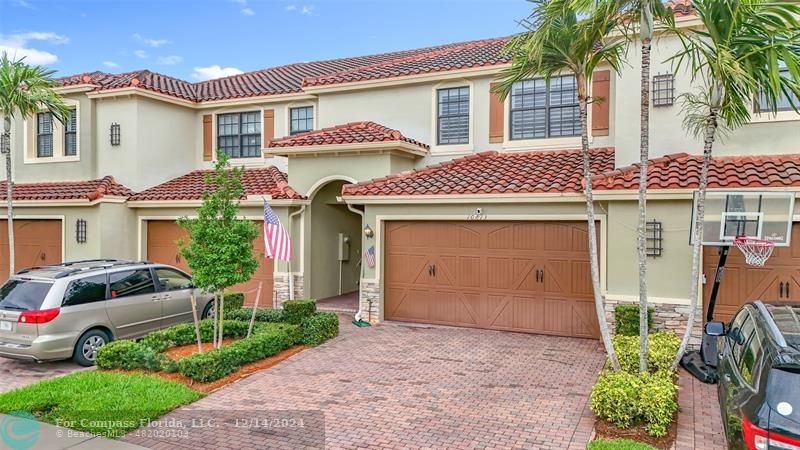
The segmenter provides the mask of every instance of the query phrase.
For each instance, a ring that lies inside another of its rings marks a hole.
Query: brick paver
[[[14,360],[0,357],[0,392],[4,392],[31,384],[40,380],[68,374],[76,371],[86,369],[70,361],[65,361],[38,363],[35,362]]]
[[[717,386],[702,383],[682,369],[679,374],[679,403],[680,409],[678,419],[678,432],[676,446],[676,450],[726,450],[726,446],[717,394]]]
[[[598,341],[479,330],[388,323],[369,328],[356,328],[343,318],[341,336],[317,348],[311,349],[163,417],[160,430],[154,424],[125,436],[126,441],[153,448],[190,448],[195,450],[223,448],[296,448],[322,446],[321,435],[313,434],[324,427],[325,448],[525,448],[548,449],[584,448],[594,424],[587,405],[590,389],[604,360]],[[285,414],[278,411],[301,410],[291,417],[303,419],[308,426],[302,433],[276,429],[242,428],[233,421],[237,410],[260,411],[271,416]],[[190,429],[189,437],[152,437],[154,431],[174,430],[177,426],[169,419],[199,419],[217,416],[216,426]]]

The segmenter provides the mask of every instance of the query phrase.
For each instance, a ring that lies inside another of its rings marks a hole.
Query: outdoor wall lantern
[[[87,242],[87,224],[86,220],[82,219],[77,219],[76,224],[76,242],[82,244]]]
[[[110,127],[110,142],[112,146],[119,146],[121,142],[121,129],[120,124],[116,123],[112,123]]]
[[[374,236],[374,232],[372,228],[371,228],[368,223],[364,228],[364,230],[363,231],[366,238],[370,239]]]

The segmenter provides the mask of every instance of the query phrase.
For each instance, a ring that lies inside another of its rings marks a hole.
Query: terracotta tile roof
[[[301,92],[304,85],[321,85],[368,79],[372,79],[453,70],[504,63],[509,59],[499,53],[508,38],[501,38],[442,45],[433,47],[323,61],[298,63],[265,69],[202,82],[192,83],[147,70],[141,70],[118,74],[99,72],[90,72],[63,77],[57,80],[64,86],[91,84],[96,91],[133,87],[158,92],[194,102],[198,102]]]
[[[693,15],[695,12],[691,0],[669,0],[664,4],[668,7],[673,9],[674,16],[679,17]]]
[[[131,196],[129,200],[134,201],[194,200],[200,200],[207,187],[204,177],[212,170],[195,170],[185,175],[173,179]],[[287,176],[274,166],[269,167],[245,169],[242,179],[244,189],[240,199],[244,199],[248,196],[264,196],[269,195],[274,199],[301,199],[306,198],[298,193],[288,185]]]
[[[795,154],[781,155],[741,156],[712,158],[709,168],[709,188],[800,187],[800,154]],[[702,156],[677,153],[650,160],[648,167],[648,189],[694,189],[698,187]],[[593,187],[598,190],[621,189],[638,189],[639,165],[637,164],[601,174],[593,177]]]
[[[441,195],[482,194],[562,193],[582,191],[582,162],[580,150],[556,150],[513,153],[484,152],[448,161],[416,170],[356,184],[344,185],[343,196]],[[598,148],[592,150],[592,172],[600,173],[613,169],[614,161],[614,148]]]
[[[39,183],[13,183],[13,200],[17,201],[24,200],[35,200],[39,201],[54,200],[86,200],[93,201],[106,196],[113,196],[128,197],[133,194],[131,190],[115,181],[113,177],[107,176],[101,179],[82,181],[45,182]],[[6,201],[6,181],[0,181],[0,200]]]
[[[349,123],[319,130],[311,131],[290,136],[275,140],[270,143],[270,148],[312,146],[342,144],[353,144],[371,142],[384,142],[395,141],[408,143],[419,147],[425,150],[429,149],[428,145],[404,136],[401,132],[370,121]]]
[[[312,78],[306,78],[302,86],[316,86],[388,78],[409,75],[413,75],[503,64],[510,61],[510,56],[502,54],[502,49],[511,38],[496,38],[448,45],[430,49],[429,51],[345,71]]]

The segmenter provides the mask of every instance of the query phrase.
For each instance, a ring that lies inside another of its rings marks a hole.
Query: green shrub
[[[641,443],[626,439],[598,439],[590,442],[587,446],[587,450],[656,450],[655,448],[647,444]]]
[[[637,375],[622,371],[617,372],[609,371],[601,374],[592,389],[590,403],[592,411],[598,416],[605,419],[619,428],[627,428],[641,420],[641,412],[639,406],[640,393],[643,387],[643,380]]]
[[[338,317],[335,313],[323,312],[303,319],[301,323],[302,338],[301,339],[302,344],[312,346],[317,346],[332,338],[337,336],[339,332],[339,321]]]
[[[160,370],[161,360],[153,349],[136,342],[129,340],[114,341],[98,349],[96,362],[97,366],[103,369],[119,369],[130,370],[135,369]]]
[[[178,372],[198,382],[208,382],[216,380],[236,371],[245,364],[274,355],[296,344],[299,338],[299,327],[295,325],[281,324],[260,324],[258,331],[249,338],[241,340],[230,345],[207,352],[194,354],[178,361]]]
[[[640,329],[639,324],[640,320],[639,315],[639,305],[635,304],[622,304],[615,307],[616,335],[635,336],[639,336]],[[648,330],[653,330],[653,318],[654,308],[648,308]]]
[[[225,293],[224,298],[224,313],[226,318],[229,311],[237,310],[242,308],[244,303],[245,297],[244,293],[232,291]]]
[[[672,421],[675,413],[678,409],[677,398],[678,389],[674,382],[674,378],[672,373],[668,371],[662,371],[652,374],[644,375],[644,388],[641,393],[640,399],[640,403],[644,420],[648,433],[653,436],[659,437],[667,435],[667,429]]]
[[[284,322],[283,314],[283,310],[267,308],[258,308],[256,311],[256,315],[255,322],[268,322],[273,323]],[[251,320],[252,314],[252,308],[242,308],[225,313],[225,318],[232,320],[236,320],[248,322]]]
[[[662,370],[668,370],[677,352],[680,342],[680,338],[672,332],[659,332],[648,335],[648,367],[649,371],[654,372]],[[634,374],[639,373],[639,336],[618,335],[613,336],[613,344],[622,370]]]
[[[292,300],[284,303],[283,306],[283,317],[285,322],[293,324],[300,324],[304,318],[311,316],[316,312],[316,300]]]
[[[592,411],[598,416],[620,428],[624,428],[643,423],[650,435],[658,437],[665,435],[677,409],[677,387],[674,382],[674,375],[668,371],[661,371],[651,374],[639,375],[622,371],[616,372],[608,371],[601,374],[592,390],[590,403]]]

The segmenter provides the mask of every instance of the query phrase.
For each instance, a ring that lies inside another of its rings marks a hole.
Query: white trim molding
[[[431,155],[460,155],[470,153],[474,151],[475,111],[475,99],[474,84],[471,80],[465,79],[455,79],[441,82],[431,87],[432,106],[431,123],[430,151]],[[469,90],[469,97],[468,142],[465,144],[446,144],[442,145],[438,144],[438,118],[438,93],[439,89],[461,88],[466,86]]]

